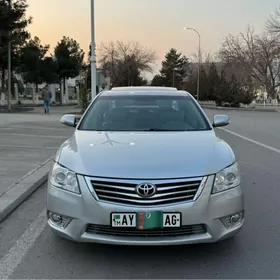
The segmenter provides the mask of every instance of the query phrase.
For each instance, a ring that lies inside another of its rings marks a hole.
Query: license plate
[[[111,216],[111,226],[114,227],[119,227],[132,228],[136,228],[137,224],[137,214],[135,213],[112,213]]]
[[[111,226],[113,227],[132,228],[141,230],[161,228],[179,228],[181,225],[181,213],[166,213],[159,211],[155,211],[151,212],[129,213],[111,213]]]

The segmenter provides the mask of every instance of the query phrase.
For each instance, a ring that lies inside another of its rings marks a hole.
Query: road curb
[[[0,106],[0,113],[16,113],[29,112],[34,111],[34,108],[27,107],[21,108],[12,108],[11,112],[6,109],[7,108],[1,108]]]
[[[249,111],[253,112],[251,111],[258,112],[280,112],[277,110],[272,108],[266,109],[260,109],[256,108],[258,109],[250,108],[238,108],[224,107],[220,107],[204,105],[201,105],[202,108],[216,110],[233,111]]]
[[[47,160],[29,172],[9,187],[8,190],[3,193],[0,197],[0,223],[9,215],[19,206],[33,193],[47,181],[47,179],[51,163],[52,157]]]
[[[40,103],[41,104],[14,104],[13,103],[12,108],[18,108],[22,109],[27,108],[31,108],[42,107],[43,103],[42,99]],[[69,107],[78,106],[76,101],[72,103],[64,104],[50,104],[51,107]],[[7,107],[7,105],[0,105],[0,108],[6,109]]]

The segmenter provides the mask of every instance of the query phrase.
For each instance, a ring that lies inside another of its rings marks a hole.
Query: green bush
[[[80,102],[82,109],[82,113],[86,110],[90,103],[89,92],[86,88],[82,88],[80,91]]]
[[[216,88],[215,95],[215,101],[217,106],[225,106],[226,102],[230,107],[234,107],[238,108],[239,107],[243,104],[248,105],[254,100],[255,96],[253,88],[250,87],[245,89],[240,81],[237,80],[233,74],[230,80],[225,79],[225,74],[223,73],[222,77],[221,77],[219,86]]]

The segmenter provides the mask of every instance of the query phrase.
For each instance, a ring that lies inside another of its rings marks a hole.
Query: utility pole
[[[95,43],[95,26],[94,7],[94,0],[90,0],[91,6],[91,59],[90,57],[91,65],[91,99],[92,101],[95,97],[97,93],[96,90],[97,83],[96,78],[96,62]]]
[[[191,30],[195,32],[198,36],[198,68],[197,72],[198,70],[197,77],[197,101],[199,101],[199,97],[200,83],[200,72],[201,56],[201,38],[200,34],[197,30],[193,28],[185,27],[184,30]]]
[[[10,23],[11,17],[11,0],[8,0],[8,4],[9,10],[8,8],[9,17],[8,15],[9,20],[9,24],[8,29],[9,27],[8,36],[8,94],[7,103],[8,111],[11,112],[12,110],[11,102],[12,88],[12,77],[11,60],[11,21]]]

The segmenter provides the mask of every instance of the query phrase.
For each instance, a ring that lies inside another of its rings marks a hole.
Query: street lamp
[[[96,89],[96,62],[95,43],[95,28],[94,9],[94,0],[90,0],[91,2],[91,55],[90,59],[91,65],[91,99],[93,100],[96,94],[97,94]]]
[[[184,30],[190,30],[196,32],[197,36],[198,34],[199,42],[199,47],[198,62],[198,66],[197,83],[197,101],[199,101],[199,95],[200,79],[200,65],[201,49],[201,38],[200,34],[196,29],[192,28],[190,28],[184,27]]]
[[[9,23],[8,40],[8,100],[7,98],[8,111],[11,112],[12,107],[11,109],[12,104],[11,100],[12,90],[12,79],[11,54],[11,18],[10,20],[11,14],[11,8],[12,10],[11,4],[11,0],[8,0],[9,14]]]

